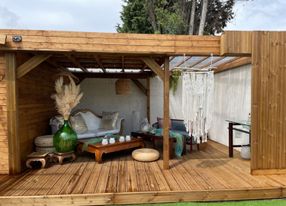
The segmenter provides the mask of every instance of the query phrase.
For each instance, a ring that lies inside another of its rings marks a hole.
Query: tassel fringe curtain
[[[182,109],[184,122],[186,127],[189,134],[193,136],[198,143],[207,141],[207,134],[212,122],[214,98],[214,71],[204,72],[187,72],[183,72],[182,79]]]

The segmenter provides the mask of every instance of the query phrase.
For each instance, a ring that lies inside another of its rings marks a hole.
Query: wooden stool
[[[71,152],[62,153],[54,152],[53,154],[53,158],[57,160],[60,164],[63,164],[63,160],[66,159],[71,159],[73,162],[76,158],[76,156],[74,152],[73,151]]]
[[[36,162],[41,162],[41,168],[44,168],[46,165],[46,163],[49,157],[49,152],[34,152],[32,153],[27,156],[26,165],[28,168],[32,168],[32,167],[31,163]]]

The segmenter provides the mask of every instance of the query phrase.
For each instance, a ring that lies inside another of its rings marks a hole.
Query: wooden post
[[[170,151],[169,144],[169,58],[167,57],[165,57],[164,66],[164,76],[163,80],[164,84],[164,93],[163,91],[164,98],[163,96],[164,102],[164,107],[163,113],[164,111],[163,122],[163,169],[169,169],[169,160],[170,154],[169,156]]]
[[[7,107],[8,127],[8,136],[9,158],[9,173],[11,174],[15,174],[21,172],[20,149],[20,142],[18,138],[17,111],[17,101],[16,70],[16,63],[15,54],[10,53],[6,53],[5,56],[6,65],[7,85],[8,94],[7,98],[7,102],[8,108]]]
[[[149,122],[150,123],[151,123],[150,114],[150,78],[147,78],[146,80],[147,94],[147,118]]]

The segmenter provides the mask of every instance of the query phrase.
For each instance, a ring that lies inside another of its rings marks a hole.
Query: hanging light
[[[126,95],[130,94],[131,90],[130,81],[129,79],[119,79],[115,82],[115,86],[116,94],[119,95]]]

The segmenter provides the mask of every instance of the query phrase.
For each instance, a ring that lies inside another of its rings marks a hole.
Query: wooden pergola
[[[282,40],[286,33],[280,32],[249,32],[229,31],[220,36],[161,35],[153,34],[126,34],[75,32],[16,30],[0,30],[0,70],[5,81],[1,81],[0,85],[3,90],[0,97],[7,97],[7,101],[3,102],[0,109],[3,116],[2,126],[8,132],[2,132],[0,141],[7,141],[6,149],[0,152],[1,156],[7,163],[2,172],[16,173],[21,171],[21,156],[18,152],[20,148],[19,135],[27,131],[18,127],[23,114],[18,107],[18,96],[19,82],[36,68],[43,64],[47,67],[56,68],[58,72],[70,72],[81,80],[85,78],[128,78],[133,79],[135,84],[148,95],[149,88],[144,88],[136,79],[144,78],[148,80],[150,76],[158,75],[164,84],[164,94],[163,169],[169,169],[169,90],[170,62],[178,60],[173,67],[184,65],[201,68],[210,66],[210,55],[214,56],[212,63],[217,65],[215,72],[220,72],[230,68],[253,62],[252,95],[252,134],[252,172],[280,172],[286,169],[286,161],[277,161],[273,158],[277,156],[282,157],[286,150],[286,144],[281,146],[280,141],[284,141],[282,130],[286,130],[281,122],[284,116],[278,120],[274,118],[278,112],[270,109],[271,125],[275,128],[274,124],[277,120],[281,132],[276,132],[277,140],[271,147],[279,146],[279,150],[275,152],[265,147],[267,137],[261,134],[266,125],[261,119],[268,121],[265,113],[268,108],[263,102],[261,95],[267,96],[275,88],[282,88],[282,86],[272,85],[270,80],[272,77],[278,80],[286,76],[277,74],[281,65],[283,55],[278,54],[280,50],[284,52],[285,48]],[[279,99],[273,100],[273,108],[282,107],[282,100],[286,95],[279,93]],[[265,82],[272,86],[259,93]],[[266,73],[260,73],[260,66],[270,70]],[[258,158],[261,154],[268,157],[262,160]],[[264,53],[260,48],[267,48],[269,53]],[[278,57],[271,54],[270,50],[275,51]],[[177,56],[185,56],[180,61]],[[281,110],[281,114],[285,115],[285,110]],[[267,164],[270,158],[274,162]],[[263,63],[267,62],[267,66]]]

